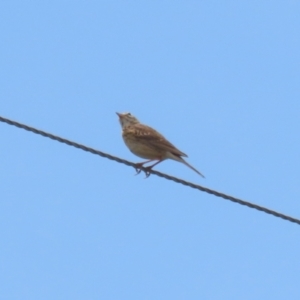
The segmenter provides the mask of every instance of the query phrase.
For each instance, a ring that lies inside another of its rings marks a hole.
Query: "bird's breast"
[[[123,139],[126,145],[132,153],[142,158],[149,159],[160,159],[163,155],[163,153],[152,147],[151,146],[147,141],[143,140],[140,135],[135,135],[133,131],[128,131],[124,130],[122,134]]]

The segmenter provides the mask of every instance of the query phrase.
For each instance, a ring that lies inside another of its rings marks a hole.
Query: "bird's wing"
[[[161,151],[168,151],[172,153],[172,154],[176,156],[180,156],[187,157],[187,155],[179,150],[162,135],[151,127],[138,123],[140,124],[134,124],[134,126],[130,126],[131,128],[129,129],[133,134],[139,141],[144,143],[148,146],[156,150]]]

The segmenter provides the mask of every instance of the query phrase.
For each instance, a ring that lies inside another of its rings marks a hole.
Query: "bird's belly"
[[[127,146],[132,153],[139,157],[146,159],[159,159],[163,156],[162,155],[161,151],[157,151],[157,150],[150,147],[143,143],[138,142],[133,140],[128,139],[124,139],[124,141]]]

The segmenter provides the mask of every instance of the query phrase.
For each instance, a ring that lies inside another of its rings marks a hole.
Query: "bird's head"
[[[129,113],[116,113],[119,117],[120,125],[121,123],[122,128],[135,124],[139,123],[139,122],[134,116]]]

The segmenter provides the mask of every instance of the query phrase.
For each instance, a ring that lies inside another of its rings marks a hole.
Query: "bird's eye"
[[[131,113],[128,113],[129,116],[131,116]]]

